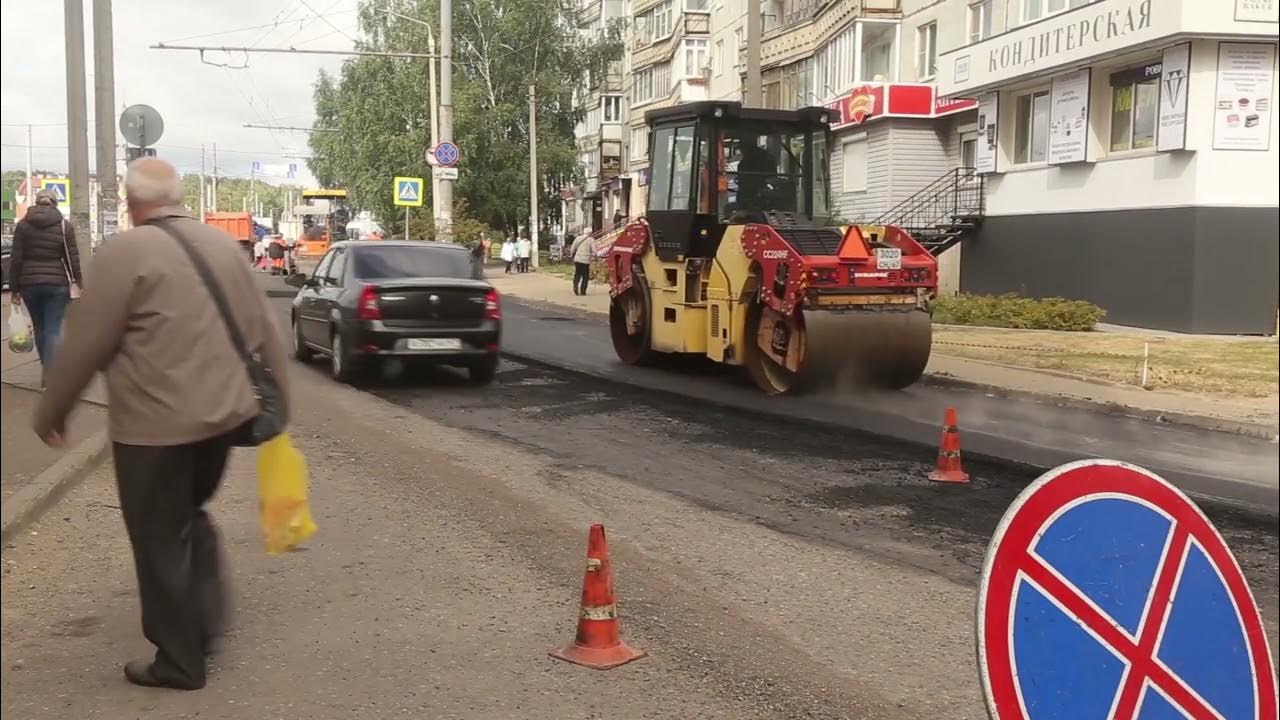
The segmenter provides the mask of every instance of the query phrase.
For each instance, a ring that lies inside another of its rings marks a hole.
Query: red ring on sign
[[[978,597],[977,620],[978,661],[989,711],[994,720],[1025,720],[1013,667],[1010,612],[1019,575],[1030,566],[1029,551],[1053,514],[1077,501],[1092,495],[1123,496],[1156,507],[1171,517],[1171,537],[1196,541],[1221,574],[1239,612],[1254,674],[1254,705],[1259,719],[1277,717],[1277,686],[1267,638],[1259,610],[1240,567],[1216,528],[1193,502],[1171,484],[1146,470],[1118,461],[1092,460],[1072,463],[1047,472],[1025,489],[1009,508],[995,532],[987,554]],[[1213,717],[1196,708],[1204,703],[1176,692],[1172,698],[1196,717]],[[1120,630],[1088,626],[1121,643],[1136,644]],[[1153,675],[1150,682],[1161,685]]]

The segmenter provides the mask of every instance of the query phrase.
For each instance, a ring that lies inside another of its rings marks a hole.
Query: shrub
[[[961,295],[938,297],[934,307],[934,321],[939,323],[1007,328],[1071,331],[1091,331],[1105,315],[1105,310],[1089,302],[1055,297],[1035,299],[1009,294],[996,296],[959,294]]]

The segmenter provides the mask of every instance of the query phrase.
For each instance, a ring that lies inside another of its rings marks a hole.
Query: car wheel
[[[295,316],[292,320],[293,348],[293,355],[298,361],[306,363],[313,359],[313,351],[306,344],[302,337],[299,319]]]
[[[499,361],[497,356],[493,356],[482,360],[471,363],[468,367],[469,375],[471,381],[476,384],[487,384],[493,381],[496,375]]]
[[[355,377],[355,369],[353,365],[353,359],[345,347],[341,334],[335,329],[331,337],[330,367],[332,378],[340,382],[349,382]]]

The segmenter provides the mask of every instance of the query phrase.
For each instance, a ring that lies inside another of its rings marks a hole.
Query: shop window
[[[1154,64],[1112,74],[1110,80],[1112,104],[1110,140],[1110,151],[1117,152],[1150,148],[1154,147],[1158,110],[1160,64]]]
[[[1018,97],[1016,104],[1015,131],[1015,163],[1021,164],[1042,162],[1046,161],[1050,110],[1050,95],[1047,89]]]
[[[976,43],[992,35],[992,0],[982,0],[969,6],[968,24],[969,32],[969,43]]]
[[[894,60],[897,54],[896,41],[898,29],[897,23],[874,22],[860,22],[861,29],[860,62],[861,71],[859,81],[864,82],[895,82]]]
[[[971,169],[976,167],[976,158],[977,140],[976,136],[971,135],[967,135],[961,138],[960,145],[960,167]]]
[[[932,79],[936,75],[937,65],[937,25],[935,21],[917,28],[917,77],[922,80]]]
[[[842,153],[842,175],[844,192],[862,192],[867,190],[867,142],[865,134],[860,134],[843,143],[841,147]]]

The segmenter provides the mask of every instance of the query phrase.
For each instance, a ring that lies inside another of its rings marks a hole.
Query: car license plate
[[[902,258],[901,249],[897,248],[877,248],[875,251],[876,261],[878,269],[887,270],[894,270],[901,269],[902,265]]]
[[[411,350],[442,351],[460,350],[462,345],[460,339],[454,338],[412,338],[407,341],[407,348]]]

